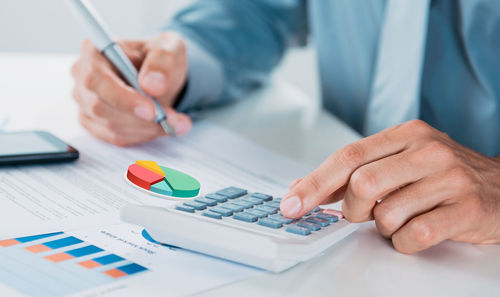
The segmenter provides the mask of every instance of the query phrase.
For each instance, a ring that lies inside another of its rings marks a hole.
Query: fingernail
[[[147,88],[151,90],[162,91],[166,88],[166,78],[164,74],[160,72],[153,71],[146,73],[142,81],[143,85]]]
[[[135,115],[144,120],[148,121],[152,120],[154,116],[153,112],[151,108],[146,106],[137,106],[134,110]]]
[[[288,216],[293,216],[291,217],[298,215],[302,208],[302,203],[299,197],[297,196],[292,196],[282,201],[280,207],[282,212]]]
[[[180,120],[175,127],[175,131],[177,135],[183,135],[188,133],[191,127],[190,123],[186,121]]]

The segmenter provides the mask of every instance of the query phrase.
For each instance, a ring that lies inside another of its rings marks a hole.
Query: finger
[[[315,170],[307,176],[290,192],[285,197],[282,202],[282,212],[289,217],[299,217],[307,213],[330,196],[330,194],[334,192],[347,183],[352,173],[361,166],[379,159],[381,159],[400,152],[406,149],[413,140],[422,136],[430,134],[433,130],[428,125],[421,121],[414,121],[391,128],[353,143],[341,149],[333,154]]]
[[[295,179],[291,184],[290,183],[289,190],[293,189],[294,186],[295,188],[295,184],[296,185],[303,179],[301,178],[297,178],[299,179]]]
[[[172,73],[172,71],[179,70],[175,66],[180,62],[176,60],[184,57],[180,54],[185,50],[183,42],[179,36],[170,32],[166,32],[159,37],[146,44],[147,54],[141,67],[139,75],[139,82],[141,86],[146,92],[152,96],[159,97],[165,95],[168,90],[169,84],[172,84],[174,80],[183,79],[181,76],[185,76],[185,72],[179,73]]]
[[[84,63],[80,62],[77,68],[80,73],[76,75],[77,79],[77,84],[81,84],[89,90],[95,93],[109,105],[120,110],[139,117],[144,120],[151,121],[154,119],[154,108],[151,102],[125,83],[119,76],[114,68],[107,60],[90,42],[87,41],[82,44],[82,51],[83,59],[90,62]]]
[[[416,217],[411,220],[396,232],[392,237],[392,241],[395,248],[402,253],[411,254],[428,248],[450,238],[454,237],[463,232],[467,229],[467,209],[457,203],[440,207]]]
[[[79,117],[80,118],[80,122],[84,128],[97,138],[115,145],[120,146],[129,146],[151,141],[157,138],[159,134],[153,133],[151,129],[143,129],[135,128],[119,130],[112,130],[105,126],[98,120],[81,113]]]
[[[370,163],[360,167],[354,171],[349,180],[343,203],[343,211],[346,218],[352,222],[361,222],[373,219],[372,211],[378,200],[379,200],[392,192],[409,184],[417,181],[431,173],[434,169],[435,164],[428,159],[427,155],[419,150],[415,151],[405,151]]]
[[[129,58],[136,68],[136,69],[140,69],[140,67],[145,57],[146,52],[144,47],[146,43],[144,40],[123,40],[118,42],[119,46],[122,48],[125,53]]]
[[[373,214],[377,228],[382,235],[386,237],[390,237],[401,227],[413,218],[423,213],[428,212],[454,195],[454,190],[450,190],[450,186],[455,182],[447,178],[435,177],[427,177],[417,182],[407,186],[399,190],[393,192],[376,205],[373,210]]]
[[[80,113],[84,114],[94,122],[98,123],[101,127],[106,128],[115,133],[119,133],[123,130],[134,132],[138,130],[139,134],[147,133],[158,136],[165,134],[163,130],[157,123],[142,120],[126,113],[120,111],[111,107],[98,98],[96,94],[84,88],[80,84],[74,87],[74,94],[73,96],[79,105],[80,109]],[[173,114],[170,118],[175,118]]]

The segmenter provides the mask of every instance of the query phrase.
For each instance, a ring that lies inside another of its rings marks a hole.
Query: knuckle
[[[99,100],[95,100],[91,103],[90,104],[90,112],[94,115],[98,117],[103,117],[105,114],[105,110],[104,103]]]
[[[70,69],[70,72],[73,78],[76,78],[79,74],[79,62],[77,61],[73,63]]]
[[[427,246],[431,245],[434,239],[435,235],[435,233],[430,226],[426,223],[418,219],[414,220],[409,223],[409,228],[411,235],[411,236],[416,243],[421,246]]]
[[[312,174],[305,178],[305,180],[309,189],[311,189],[313,193],[316,193],[320,191],[321,189],[321,184],[318,178],[313,174]]]
[[[74,100],[75,101],[79,104],[80,104],[80,95],[77,87],[73,87],[72,92],[72,97]]]
[[[425,149],[426,151],[424,155],[429,159],[441,163],[449,164],[456,160],[456,155],[454,150],[450,147],[444,143],[438,140],[433,140],[428,142]]]
[[[410,254],[414,252],[398,237],[393,236],[392,239],[392,243],[395,249],[399,252],[405,254]]]
[[[408,130],[415,134],[422,135],[428,135],[432,133],[433,132],[433,128],[428,124],[424,121],[417,119],[416,120],[412,120],[407,122],[402,125],[403,128]]]
[[[103,121],[103,125],[107,130],[112,131],[117,131],[120,126],[117,122],[109,118],[107,118]]]
[[[125,138],[122,137],[122,136],[115,132],[112,132],[109,137],[109,142],[115,146],[124,147],[128,145],[128,143]]]
[[[80,48],[82,53],[93,49],[94,47],[92,43],[89,39],[85,38],[82,42]]]
[[[356,198],[367,200],[371,198],[376,190],[377,185],[376,178],[375,174],[370,170],[363,167],[353,172],[350,179],[349,186],[351,187],[351,191]]]
[[[398,222],[397,218],[394,213],[390,208],[386,207],[381,203],[375,207],[373,211],[376,224],[379,229],[383,235],[388,236],[398,227]]]
[[[449,171],[449,177],[453,182],[454,186],[459,189],[460,189],[461,192],[469,192],[474,190],[475,188],[475,184],[472,179],[470,174],[469,173],[464,167],[460,166],[454,168]]]
[[[364,153],[360,146],[358,144],[354,143],[349,145],[348,145],[342,149],[341,148],[340,154],[341,162],[346,165],[350,167],[356,166],[357,168],[357,165],[362,163],[364,157]]]
[[[485,207],[484,203],[480,196],[476,194],[472,194],[467,197],[466,207],[468,216],[473,218],[477,218],[476,222],[482,218],[483,218],[485,213],[491,212],[491,208]]]

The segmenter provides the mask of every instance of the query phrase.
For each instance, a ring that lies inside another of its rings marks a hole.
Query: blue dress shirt
[[[168,27],[187,37],[189,65],[189,85],[178,108],[183,111],[192,111],[242,98],[245,93],[265,83],[270,72],[279,62],[288,48],[303,45],[310,41],[316,45],[324,107],[361,133],[364,126],[376,62],[380,29],[384,18],[386,0],[199,0],[177,14]],[[421,83],[419,117],[436,128],[447,133],[455,140],[471,148],[490,156],[500,154],[500,32],[500,0],[436,0],[431,2],[426,39]]]

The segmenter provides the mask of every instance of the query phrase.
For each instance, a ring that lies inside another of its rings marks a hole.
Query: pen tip
[[[176,135],[175,130],[165,121],[167,120],[163,120],[159,122],[160,125],[166,133],[170,136],[171,136],[175,137]]]

